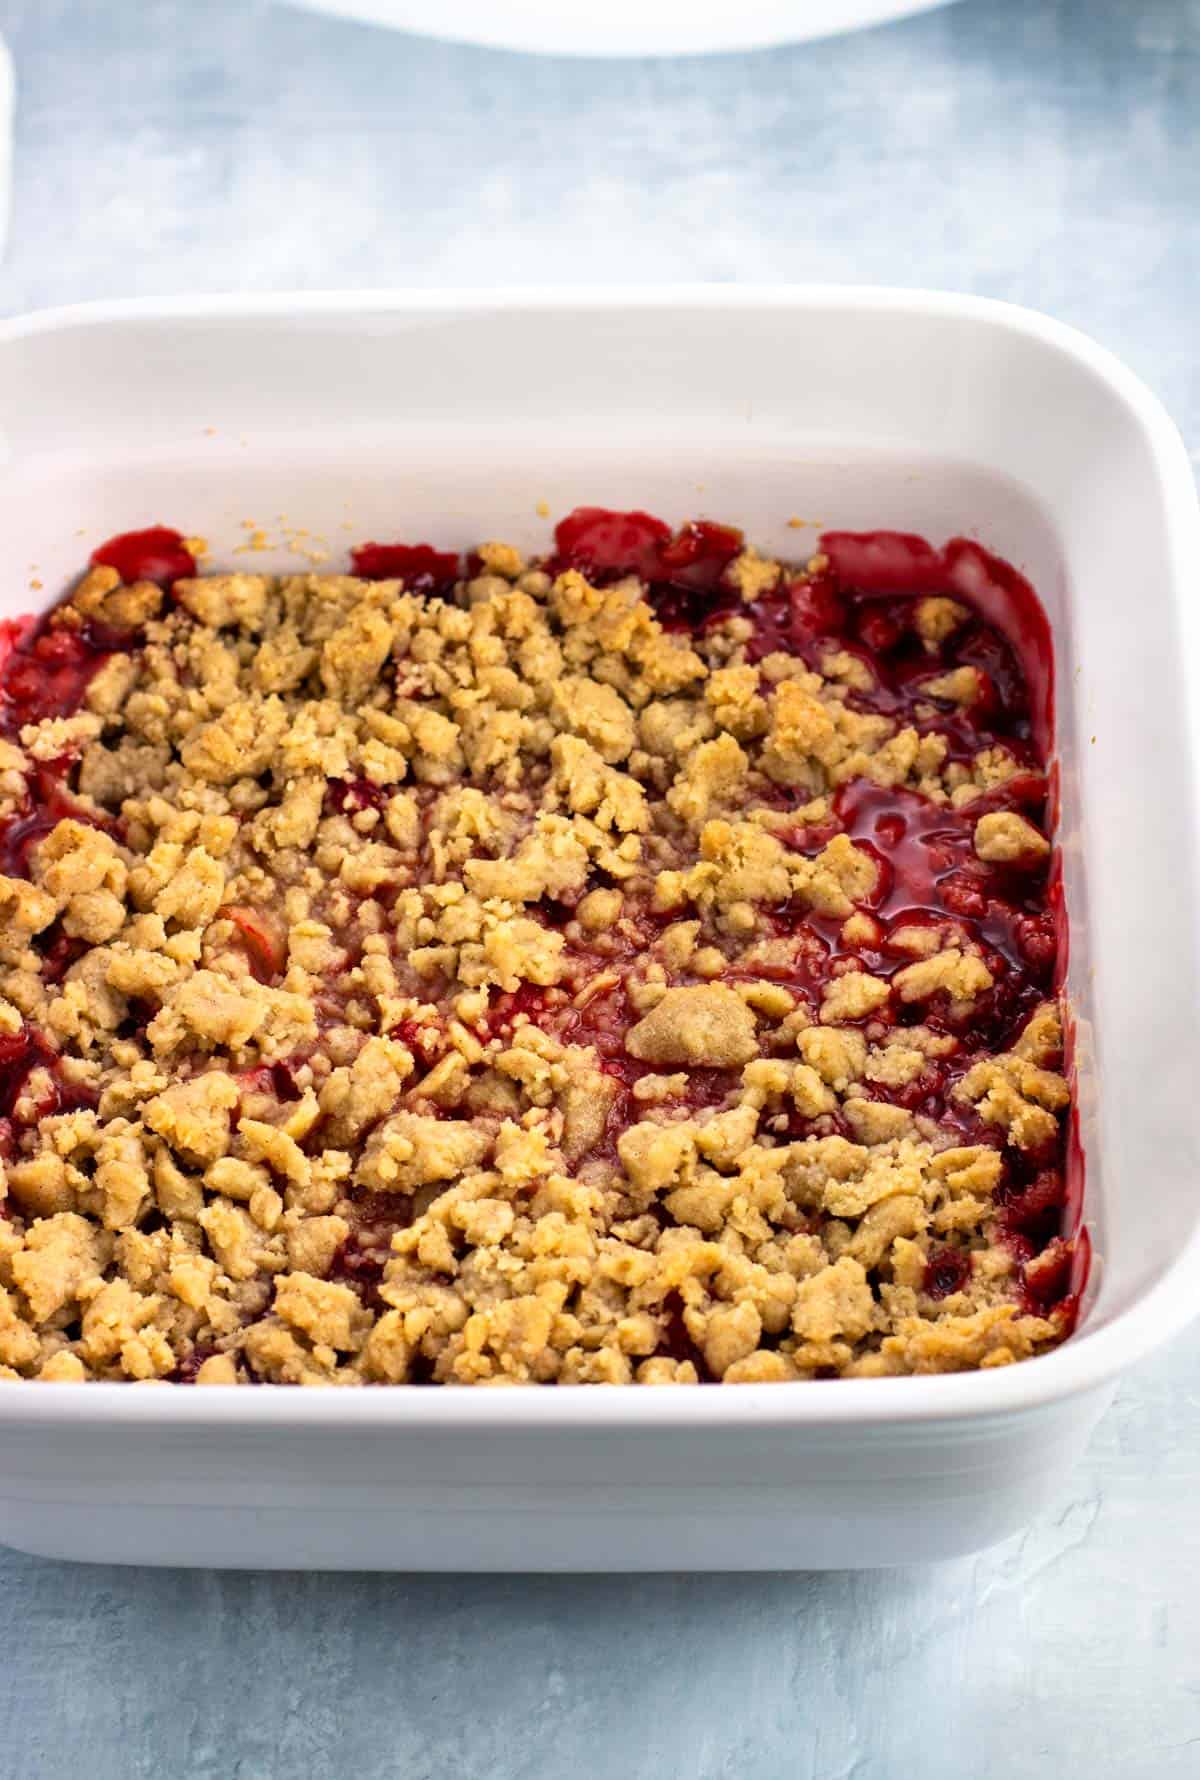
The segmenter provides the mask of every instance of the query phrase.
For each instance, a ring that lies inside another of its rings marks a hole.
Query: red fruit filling
[[[70,757],[63,757],[58,760],[34,766],[26,777],[26,796],[23,805],[13,814],[0,820],[0,873],[8,877],[25,878],[30,877],[30,854],[39,841],[61,821],[68,818],[115,834],[117,827],[111,820],[73,797],[67,785],[76,764]]]
[[[940,1300],[964,1289],[971,1275],[971,1259],[969,1253],[961,1250],[944,1247],[931,1250],[925,1269],[924,1290],[933,1299]]]
[[[381,544],[372,542],[357,546],[351,553],[353,572],[363,579],[377,580],[403,578],[407,591],[426,594],[445,595],[451,592],[459,575],[459,556],[455,553],[438,551],[428,545]]]
[[[1055,987],[1065,954],[1060,879],[1047,857],[980,858],[975,837],[981,816],[1009,814],[1046,829],[1051,795],[1043,760],[1052,717],[1049,635],[1032,591],[1012,568],[961,538],[939,551],[906,534],[826,534],[819,567],[785,571],[768,590],[746,600],[730,567],[744,550],[740,530],[701,520],[673,529],[649,514],[580,507],[557,526],[550,573],[576,568],[601,588],[635,574],[664,629],[710,637],[758,672],[762,698],[787,671],[769,657],[790,656],[827,678],[845,671],[845,710],[943,743],[942,763],[964,767],[997,752],[1019,767],[967,802],[942,801],[858,774],[839,784],[823,812],[804,817],[812,786],[773,776],[755,783],[754,803],[780,818],[774,831],[791,851],[816,861],[835,836],[847,836],[874,861],[878,876],[848,924],[797,894],[757,912],[773,943],[746,958],[730,927],[706,926],[704,948],[724,958],[720,984],[782,984],[813,1023],[841,974],[860,971],[888,986],[862,1026],[872,1037],[916,1027],[939,1040],[915,1075],[900,1082],[864,1077],[860,1096],[904,1109],[958,1144],[987,1147],[1002,1157],[995,1226],[1019,1263],[1025,1308],[1069,1326],[1077,1310],[1088,1246],[1076,1235],[1079,1158],[1060,1119],[1053,1134],[1018,1150],[959,1091],[978,1062],[1006,1054]],[[491,992],[471,1031],[480,1044],[506,1043],[530,1023],[564,1045],[591,1053],[604,1080],[603,1111],[586,1160],[620,1171],[620,1139],[643,1118],[664,1070],[630,1053],[630,1033],[647,1012],[628,985],[667,927],[693,911],[661,908],[645,889],[625,895],[619,924],[600,933],[579,918],[584,895],[622,881],[595,868],[587,886],[540,898],[521,912],[561,939],[562,979]],[[79,710],[93,675],[115,651],[135,652],[141,640],[92,625],[22,620],[5,624],[0,652],[0,726],[6,735]],[[75,756],[30,767],[25,802],[0,824],[0,872],[28,879],[33,849],[65,816],[118,832],[80,797]],[[391,1236],[415,1216],[395,1195],[347,1188],[355,1222],[327,1268],[377,1314]],[[415,986],[435,1013],[392,1026],[418,1063],[406,1100],[424,1117],[461,1119],[418,1079],[446,1058],[462,984],[438,975],[438,946],[427,945]],[[63,1082],[57,1050],[40,1032],[0,1039],[0,1134],[11,1151],[14,1110],[35,1067],[53,1081],[38,1116],[89,1103]],[[356,575],[372,580],[399,576],[414,593],[449,598],[462,571],[459,555],[429,546],[368,543],[351,553]],[[159,527],[115,537],[92,555],[127,580],[151,579],[166,588],[196,569],[179,533]],[[924,931],[932,954],[952,943],[985,963],[991,986],[963,1000],[944,992],[906,1000],[903,974],[921,956]],[[276,915],[237,901],[218,912],[234,925],[258,983],[277,986],[288,964],[288,941]],[[737,1106],[743,1068],[697,1062],[669,1101],[678,1116]],[[922,1289],[935,1303],[978,1286],[970,1249],[944,1245],[928,1250]],[[338,1024],[366,974],[361,933],[317,993],[321,1027]],[[325,817],[381,811],[398,790],[352,774],[326,781]],[[858,1134],[845,1108],[811,1115],[786,1105],[767,1126],[775,1141]],[[677,1291],[665,1302],[659,1357],[692,1364],[703,1381],[715,1375],[689,1333]],[[35,939],[46,985],[59,985],[88,948],[57,919]],[[377,911],[363,932],[382,933],[399,890],[421,880],[425,851],[415,865],[357,894]],[[301,1101],[305,1054],[254,1073],[254,1087],[286,1105]],[[960,600],[969,609],[941,636],[915,622],[917,602],[931,595]],[[440,778],[419,772],[402,794],[415,800],[424,832]],[[153,1010],[132,996],[120,1035],[142,1038]],[[761,1055],[796,1060],[796,1028],[776,1045],[768,1031]],[[806,1235],[811,1221],[795,1205],[778,1222],[782,1232]],[[303,1137],[304,1154],[322,1154],[321,1120]],[[191,1378],[209,1351],[200,1345],[174,1376]],[[970,699],[948,690],[965,669],[975,676]],[[459,882],[457,863],[438,859],[439,882]],[[651,1213],[665,1229],[674,1221],[663,1198]],[[698,983],[685,964],[665,983]],[[531,782],[540,788],[546,768],[535,760]],[[485,766],[472,781],[494,793]]]
[[[147,579],[169,589],[176,580],[194,577],[197,566],[180,533],[169,527],[158,526],[116,535],[93,551],[91,560],[94,565],[106,565],[116,569],[126,584]]]
[[[46,627],[44,622],[26,618],[5,623],[0,641],[0,732],[14,739],[24,727],[48,718],[69,716],[79,709],[91,679],[109,656],[113,645],[109,639],[101,639],[92,627],[73,630]]]
[[[329,780],[324,804],[329,813],[351,816],[367,809],[382,810],[391,793],[389,789],[361,778],[350,780]]]
[[[259,982],[272,983],[282,971],[286,962],[286,947],[281,935],[270,921],[253,909],[240,906],[230,906],[221,911],[236,927],[244,943],[253,973]]]

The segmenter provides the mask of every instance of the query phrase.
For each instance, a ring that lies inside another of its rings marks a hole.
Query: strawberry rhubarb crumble
[[[761,556],[730,528],[581,509],[560,525],[548,560],[488,542],[464,561],[424,546],[363,546],[349,575],[198,574],[186,541],[165,528],[111,540],[65,600],[39,621],[9,625],[0,682],[0,1142],[6,1188],[0,1230],[0,1373],[7,1378],[366,1384],[769,1382],[993,1367],[1038,1353],[1069,1331],[1076,1273],[1065,1205],[1066,1115],[1046,780],[1019,661],[999,632],[947,588],[947,552],[888,595],[855,579],[853,538],[796,568]]]

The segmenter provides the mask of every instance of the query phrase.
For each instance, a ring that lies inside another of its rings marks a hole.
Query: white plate
[[[949,4],[952,0],[735,0],[605,0],[603,5],[584,4],[582,0],[401,0],[293,0],[310,9],[389,26],[439,38],[497,48],[547,54],[593,56],[676,55],[757,49],[849,31]]]

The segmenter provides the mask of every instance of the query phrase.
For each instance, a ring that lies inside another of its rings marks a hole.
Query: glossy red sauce
[[[671,528],[663,521],[641,511],[618,512],[601,508],[579,507],[560,522],[555,531],[556,551],[546,568],[551,574],[570,567],[601,579],[613,579],[632,572],[650,583],[658,578],[662,549],[672,538]]]
[[[46,627],[44,621],[25,618],[6,622],[0,628],[0,732],[15,739],[23,727],[46,718],[69,716],[79,709],[91,679],[112,651],[113,643],[87,627],[79,631]]]
[[[974,1002],[967,1025],[956,1022],[944,1008],[923,1006],[922,1023],[975,1036],[1000,1049],[1010,1042],[1052,988],[1055,959],[1054,922],[1046,907],[1047,870],[1036,864],[1025,870],[984,864],[974,852],[974,824],[988,808],[1022,808],[1036,823],[1044,800],[1044,782],[1032,775],[1012,780],[994,794],[958,810],[936,805],[918,794],[900,789],[884,790],[866,781],[855,781],[838,792],[833,803],[843,830],[874,854],[880,879],[866,906],[879,923],[879,943],[848,947],[831,939],[832,956],[855,956],[875,975],[889,977],[914,958],[902,945],[904,929],[953,925],[978,941],[996,983]]]
[[[456,553],[438,551],[429,545],[383,544],[368,542],[351,550],[352,571],[359,577],[372,580],[402,578],[408,591],[426,594],[443,595],[452,592],[460,572],[460,559]]]
[[[551,575],[575,567],[600,586],[634,573],[649,584],[649,599],[667,628],[694,629],[739,606],[741,596],[723,580],[724,572],[743,547],[744,537],[739,529],[706,521],[690,521],[674,532],[664,522],[642,512],[619,513],[599,508],[577,508],[555,527],[555,553],[545,565]]]
[[[141,580],[150,580],[169,590],[176,580],[195,576],[196,560],[186,548],[182,534],[165,525],[115,535],[92,552],[92,564],[113,566],[126,584]]]
[[[1047,615],[1030,582],[1014,566],[970,539],[954,537],[939,550],[918,536],[887,531],[858,533],[829,531],[821,535],[820,546],[841,582],[863,596],[943,594],[963,601],[1015,651],[1014,661],[1025,685],[1033,740],[1044,760],[1053,747],[1054,708],[1053,699],[1054,647]]]

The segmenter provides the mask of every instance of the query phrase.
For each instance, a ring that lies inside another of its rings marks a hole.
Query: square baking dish
[[[162,520],[209,539],[214,561],[291,569],[368,537],[426,538],[450,547],[498,534],[534,550],[549,540],[547,519],[584,503],[735,521],[761,546],[794,557],[825,527],[975,536],[1028,574],[1047,608],[1056,642],[1060,840],[1071,929],[1068,979],[1093,1261],[1077,1333],[1050,1355],[988,1373],[729,1388],[441,1390],[406,1386],[353,1391],[16,1384],[0,1391],[0,1539],[34,1553],[104,1561],[319,1568],[510,1570],[768,1569],[904,1563],[969,1551],[1012,1532],[1033,1515],[1085,1442],[1123,1370],[1181,1327],[1199,1304],[1200,1202],[1192,1083],[1197,1063],[1196,693],[1200,516],[1185,448],[1156,399],[1119,363],[1080,335],[1030,312],[973,298],[874,289],[665,290],[302,296],[83,307],[0,326],[0,508],[7,555],[2,617],[53,599],[103,536]]]

